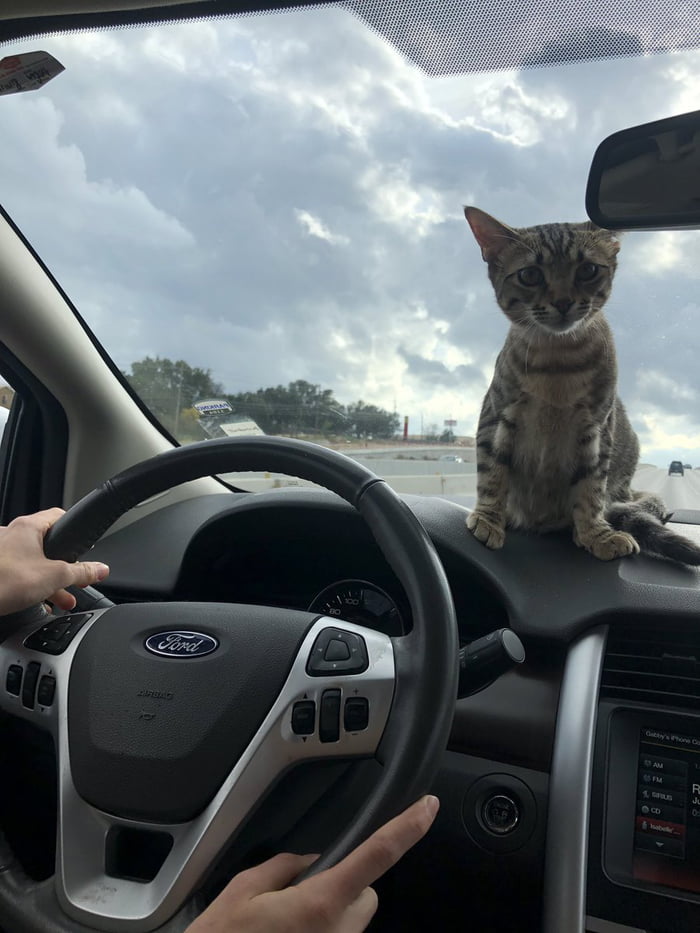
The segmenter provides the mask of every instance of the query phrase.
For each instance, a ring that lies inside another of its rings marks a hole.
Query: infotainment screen
[[[638,881],[700,893],[700,736],[644,725],[640,731],[636,781],[636,804],[633,840],[632,878]]]

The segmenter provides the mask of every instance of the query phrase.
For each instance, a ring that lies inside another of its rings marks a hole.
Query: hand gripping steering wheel
[[[301,611],[225,603],[141,603],[24,624],[0,643],[0,705],[5,713],[33,722],[53,734],[58,766],[58,826],[55,876],[39,883],[26,876],[6,845],[0,847],[0,921],[11,933],[181,932],[198,912],[193,895],[214,862],[281,777],[300,763],[325,759],[374,759],[379,775],[346,826],[313,866],[314,873],[335,864],[384,822],[429,789],[447,742],[457,693],[458,643],[454,610],[444,570],[423,527],[387,484],[355,461],[319,446],[285,438],[216,439],[175,449],[123,471],[75,504],[46,536],[46,556],[72,561],[85,553],[117,519],[135,505],[178,484],[215,473],[271,470],[307,479],[338,494],[359,511],[406,592],[412,612],[412,631],[392,638],[362,626]],[[12,767],[7,751],[3,767]]]

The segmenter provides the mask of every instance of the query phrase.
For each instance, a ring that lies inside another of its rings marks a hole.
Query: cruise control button
[[[33,709],[35,705],[35,691],[41,667],[40,662],[30,662],[27,667],[22,689],[22,705],[29,709]]]
[[[292,712],[292,721],[291,719],[292,731],[297,735],[309,735],[313,734],[315,727],[316,706],[314,700],[303,700],[295,703]]]
[[[321,701],[319,725],[319,735],[320,741],[324,743],[331,742],[339,741],[340,712],[340,707],[341,693],[339,689],[331,689],[323,691]]]
[[[48,707],[52,705],[54,699],[56,683],[55,678],[51,676],[46,675],[41,677],[37,692],[37,705]]]
[[[364,639],[355,633],[336,628],[330,627],[325,629],[317,636],[310,653],[306,669],[308,674],[312,676],[327,676],[335,674],[354,674],[361,673],[368,668],[368,658],[366,645]],[[342,651],[343,657],[339,657]]]
[[[346,642],[334,638],[333,640],[329,641],[324,654],[324,660],[329,661],[343,661],[350,658],[350,650]]]
[[[15,696],[19,696],[20,695],[23,670],[21,666],[12,664],[8,668],[6,678],[6,688],[7,692]]]
[[[346,700],[344,710],[344,727],[346,732],[357,732],[368,728],[369,706],[367,698],[359,697],[351,697]]]
[[[52,642],[53,641],[60,641],[64,636],[70,627],[70,622],[64,622],[55,622],[45,627],[43,635],[45,640]]]
[[[58,655],[64,652],[79,629],[92,617],[92,613],[86,612],[66,616],[62,616],[57,619],[53,619],[24,640],[24,645],[30,649],[53,655]]]

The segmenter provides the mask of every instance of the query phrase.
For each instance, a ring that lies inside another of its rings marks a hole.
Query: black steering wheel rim
[[[382,774],[357,817],[313,865],[313,874],[339,861],[380,825],[430,788],[447,742],[454,711],[458,676],[458,641],[454,609],[446,576],[432,543],[419,521],[387,484],[356,461],[317,445],[284,438],[258,437],[213,440],[174,449],[121,472],[76,503],[48,533],[45,543],[46,556],[72,561],[85,554],[117,519],[142,501],[182,483],[214,473],[272,470],[312,481],[341,496],[361,513],[383,554],[406,591],[413,617],[411,633],[393,639],[396,673],[394,703],[376,756],[382,767]],[[45,885],[24,884],[10,865],[5,873],[0,869],[0,914],[6,905],[16,914],[19,902],[31,889],[41,895],[31,907],[35,911],[46,898]],[[36,927],[25,926],[26,931],[63,930],[59,918],[43,916]],[[179,915],[160,930],[182,929]],[[71,921],[65,930],[88,929]]]

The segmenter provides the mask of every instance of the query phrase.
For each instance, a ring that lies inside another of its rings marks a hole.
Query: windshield
[[[475,489],[475,436],[479,410],[509,324],[496,303],[479,250],[464,217],[463,205],[476,205],[512,226],[584,219],[584,190],[591,157],[602,138],[624,127],[696,108],[700,83],[697,51],[430,77],[346,7],[327,7],[219,20],[53,37],[13,45],[5,54],[42,49],[57,57],[66,70],[38,91],[0,97],[0,200],[42,257],[130,383],[168,431],[184,443],[220,436],[259,433],[304,437],[366,459],[402,492],[471,495]],[[627,233],[607,310],[619,356],[619,391],[641,440],[645,489],[669,480],[670,463],[678,460],[685,474],[669,507],[700,505],[689,469],[700,465],[698,233]],[[537,36],[533,33],[531,60],[537,61]]]

